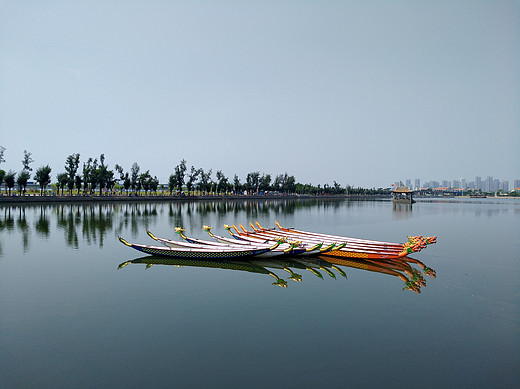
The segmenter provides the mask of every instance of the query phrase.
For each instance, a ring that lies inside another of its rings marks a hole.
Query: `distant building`
[[[416,178],[414,181],[414,189],[419,189],[421,186],[421,180]]]
[[[504,192],[509,192],[509,181],[502,181],[500,184],[500,190],[502,190]]]
[[[480,176],[476,176],[475,178],[474,187],[475,189],[479,189],[482,190],[482,181]]]

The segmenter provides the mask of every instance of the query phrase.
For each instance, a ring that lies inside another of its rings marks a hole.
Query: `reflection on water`
[[[420,294],[421,288],[426,286],[424,274],[436,278],[436,272],[419,261],[411,258],[388,260],[373,261],[357,259],[344,259],[326,256],[310,257],[286,257],[282,259],[255,259],[239,261],[213,261],[169,258],[154,256],[146,256],[132,260],[128,260],[118,265],[119,270],[130,264],[145,264],[145,270],[155,265],[162,265],[180,267],[209,268],[232,270],[267,275],[275,279],[272,285],[287,288],[288,283],[285,279],[295,282],[302,282],[306,273],[324,280],[323,273],[333,279],[337,279],[336,274],[346,279],[347,275],[341,267],[359,269],[394,276],[398,278],[404,282],[403,290],[410,290]],[[421,270],[414,268],[412,264],[417,265]],[[288,277],[281,272],[288,272]]]
[[[393,207],[394,215],[398,218],[406,218],[411,217],[411,214],[413,210],[413,204],[397,203],[393,203]]]
[[[304,201],[292,200],[240,200],[218,201],[152,203],[101,203],[87,204],[83,203],[9,206],[0,207],[0,231],[16,231],[23,234],[23,251],[27,251],[30,245],[31,233],[33,229],[39,237],[49,238],[53,229],[50,224],[55,223],[58,231],[63,233],[67,246],[77,249],[81,240],[90,245],[103,246],[108,233],[113,231],[117,234],[129,229],[135,237],[143,228],[147,228],[160,215],[167,214],[172,226],[182,226],[189,225],[188,221],[196,220],[201,226],[206,223],[209,215],[216,215],[218,221],[226,222],[230,215],[234,216],[241,214],[251,219],[257,219],[260,215],[274,218],[278,215],[285,215],[292,214],[297,210],[302,208],[321,207],[322,209],[337,208],[349,203],[341,201],[321,201],[313,199]],[[2,255],[2,246],[0,241],[0,255]]]

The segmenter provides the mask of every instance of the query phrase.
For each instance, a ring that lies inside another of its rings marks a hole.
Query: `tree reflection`
[[[29,234],[30,230],[28,221],[27,220],[25,209],[24,207],[20,207],[19,213],[17,221],[17,227],[19,231],[20,231],[22,235],[22,239],[23,251],[25,253],[28,251],[29,247]]]
[[[40,213],[38,218],[35,223],[35,229],[36,231],[40,236],[47,237],[50,235],[50,223],[48,217],[47,219],[46,210],[47,207],[43,206],[41,207],[40,208]]]

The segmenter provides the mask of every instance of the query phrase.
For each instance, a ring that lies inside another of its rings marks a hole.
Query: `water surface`
[[[518,387],[520,354],[520,262],[520,202],[513,200],[483,199],[475,200],[442,200],[395,206],[389,201],[265,201],[40,205],[0,206],[0,388],[113,387],[364,387]],[[207,238],[201,226],[212,225],[216,234],[226,234],[223,225],[253,221],[271,227],[277,219],[282,225],[352,237],[401,242],[409,235],[438,235],[438,243],[410,256],[421,263],[411,265],[425,277],[420,294],[404,289],[405,283],[394,274],[337,264],[333,266],[314,258],[302,262],[288,257],[285,263],[259,262],[205,264],[147,257],[122,245],[117,239],[118,234],[133,242],[152,244],[146,229],[158,236],[174,238],[174,226],[182,226],[190,236]],[[422,264],[435,270],[436,278],[423,274]]]

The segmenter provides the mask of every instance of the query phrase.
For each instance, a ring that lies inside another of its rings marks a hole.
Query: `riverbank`
[[[167,202],[190,201],[208,201],[231,200],[281,200],[334,199],[371,200],[388,199],[392,196],[374,195],[324,195],[320,196],[304,195],[198,195],[184,196],[173,195],[137,196],[113,195],[76,195],[70,196],[66,195],[52,196],[41,196],[35,195],[17,196],[8,196],[4,195],[0,197],[0,204],[50,203],[92,202]]]

